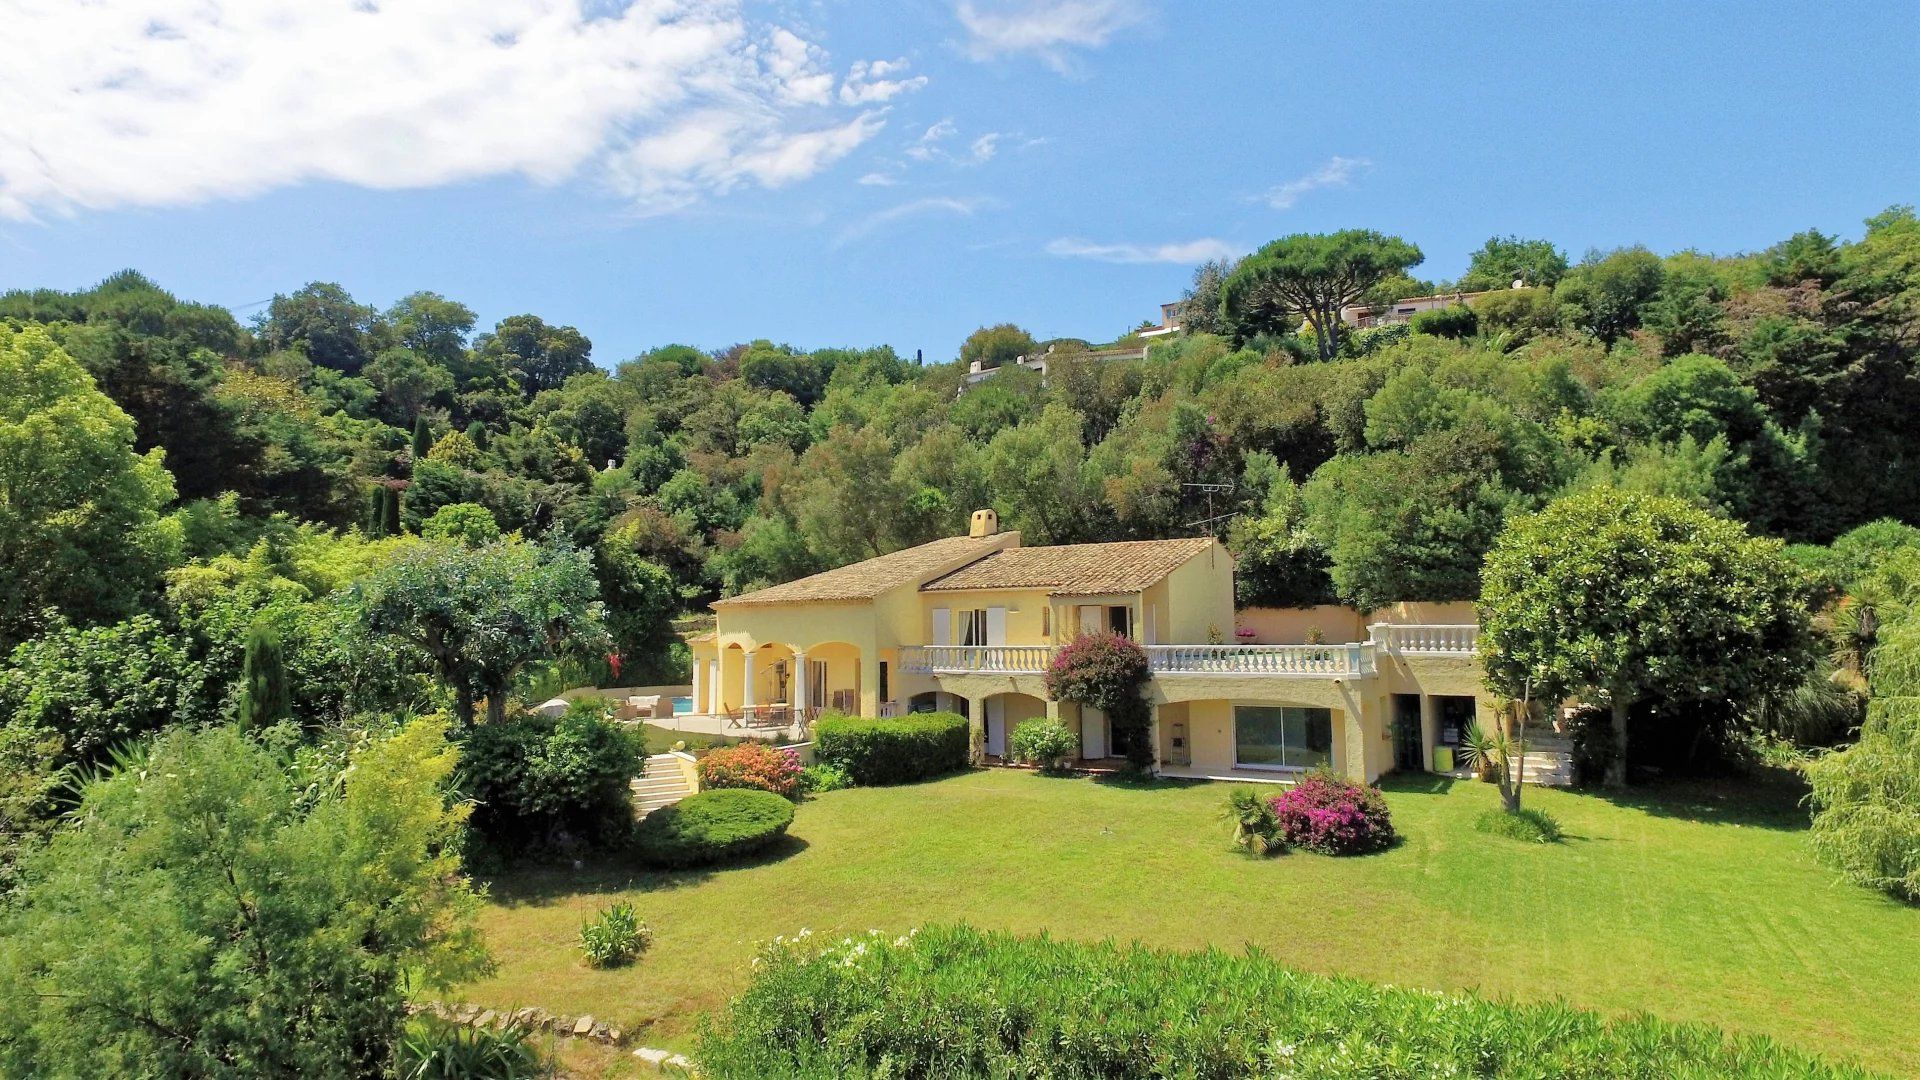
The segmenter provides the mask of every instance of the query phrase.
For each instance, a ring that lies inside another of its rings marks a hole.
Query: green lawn
[[[677,743],[684,742],[688,750],[696,750],[739,743],[740,739],[728,736],[682,731],[645,722],[641,727],[645,742],[645,752],[649,755],[664,753],[672,749]]]
[[[965,920],[989,928],[1140,940],[1175,947],[1258,945],[1295,966],[1403,985],[1473,989],[1524,998],[1554,996],[1606,1011],[1641,1011],[1756,1033],[1895,1073],[1920,1074],[1920,912],[1838,881],[1810,857],[1796,791],[1781,784],[1669,785],[1617,802],[1592,794],[1530,790],[1528,797],[1560,819],[1570,837],[1562,846],[1531,846],[1474,831],[1473,817],[1498,800],[1491,786],[1446,781],[1388,782],[1389,801],[1404,842],[1385,854],[1346,860],[1299,854],[1258,862],[1229,849],[1218,813],[1229,787],[1218,784],[1135,786],[996,769],[908,787],[834,792],[800,806],[787,850],[755,865],[701,874],[655,875],[611,863],[498,878],[482,923],[501,970],[461,995],[490,1005],[533,1005],[618,1019],[653,1044],[684,1047],[699,1014],[720,1004],[743,983],[757,941],[804,927],[826,932],[903,929],[924,922]],[[633,899],[657,933],[655,947],[630,969],[597,973],[580,964],[573,941],[581,918],[618,895]]]

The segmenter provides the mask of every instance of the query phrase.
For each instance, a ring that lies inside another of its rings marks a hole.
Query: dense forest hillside
[[[712,352],[671,344],[625,360],[598,356],[580,331],[519,314],[483,331],[459,301],[420,291],[381,311],[324,282],[275,298],[250,325],[127,271],[83,292],[25,291],[0,295],[0,370],[10,406],[49,394],[53,431],[6,448],[0,479],[11,491],[0,547],[17,580],[0,609],[0,646],[27,658],[97,650],[122,667],[178,656],[195,664],[195,686],[157,679],[150,710],[215,713],[234,697],[244,630],[267,612],[279,621],[304,710],[346,708],[325,625],[332,598],[419,534],[519,534],[590,554],[613,640],[607,654],[634,679],[678,674],[669,619],[717,597],[954,533],[983,505],[1036,544],[1164,536],[1214,527],[1240,556],[1243,601],[1272,604],[1474,598],[1483,555],[1506,519],[1568,491],[1603,484],[1678,496],[1793,542],[1819,543],[1879,517],[1920,522],[1920,219],[1901,207],[1871,218],[1857,240],[1804,232],[1759,253],[1724,257],[1625,248],[1571,262],[1549,242],[1494,238],[1454,288],[1497,290],[1466,305],[1321,341],[1280,303],[1221,303],[1234,266],[1201,266],[1183,308],[1186,333],[1154,339],[1145,360],[1104,360],[1076,341],[1034,342],[1013,326],[982,329],[952,363],[917,366],[884,347],[799,349],[761,339]],[[963,392],[966,360],[994,363],[1051,345],[1049,379],[1010,366]],[[1394,272],[1371,291],[1386,298],[1442,287]],[[1419,251],[1396,240],[1396,259],[1417,264]]]

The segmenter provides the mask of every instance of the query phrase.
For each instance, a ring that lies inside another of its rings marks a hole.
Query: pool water
[[[683,715],[692,713],[692,698],[688,696],[671,698],[672,710],[675,715]]]

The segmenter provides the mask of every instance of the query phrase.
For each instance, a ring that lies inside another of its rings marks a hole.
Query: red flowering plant
[[[1353,855],[1381,850],[1391,845],[1395,837],[1386,803],[1380,789],[1355,782],[1324,768],[1307,774],[1285,792],[1271,799],[1280,834],[1288,845],[1328,855]]]
[[[1141,646],[1126,637],[1107,631],[1080,635],[1056,653],[1045,675],[1046,692],[1055,700],[1075,702],[1104,712],[1115,731],[1115,742],[1125,746],[1130,763],[1143,768],[1152,765],[1153,752],[1148,740],[1149,710],[1142,691],[1150,677],[1149,657]]]
[[[735,746],[717,748],[701,758],[698,765],[702,789],[749,788],[767,791],[789,798],[797,798],[800,793],[801,766],[797,753],[790,749],[775,749],[759,743],[743,743]]]

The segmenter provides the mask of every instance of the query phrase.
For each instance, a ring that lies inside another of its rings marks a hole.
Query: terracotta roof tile
[[[716,601],[714,607],[818,601],[867,601],[893,588],[912,585],[990,552],[1007,541],[1008,533],[989,537],[948,537],[752,592]]]
[[[1055,595],[1087,595],[1136,592],[1154,585],[1191,558],[1207,550],[1213,540],[1205,537],[1168,540],[1120,542],[1014,548],[998,552],[925,583],[921,590],[931,592],[990,589],[1041,589]]]

